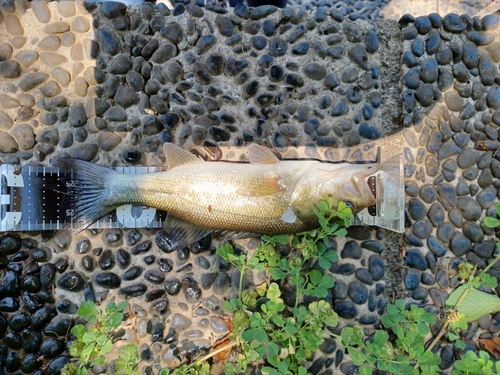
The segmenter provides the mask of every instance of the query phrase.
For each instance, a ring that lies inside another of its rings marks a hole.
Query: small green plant
[[[343,348],[347,350],[354,364],[361,366],[358,371],[362,375],[372,375],[374,365],[378,370],[385,371],[391,374],[419,374],[418,367],[424,374],[431,375],[438,374],[440,359],[438,355],[426,350],[424,346],[425,338],[430,332],[428,324],[434,324],[436,320],[433,314],[427,313],[424,309],[413,305],[409,310],[405,309],[405,302],[401,300],[396,300],[394,305],[387,305],[387,314],[382,317],[382,324],[390,333],[392,337],[384,330],[376,330],[372,339],[365,339],[362,329],[358,327],[346,327],[342,329],[340,337]]]
[[[224,306],[225,313],[232,314],[233,329],[228,343],[193,363],[179,367],[171,372],[165,368],[159,375],[207,374],[209,370],[205,361],[216,354],[238,348],[238,355],[236,361],[227,363],[224,373],[230,375],[244,372],[250,364],[259,361],[264,361],[262,373],[272,375],[307,375],[307,370],[302,364],[314,354],[324,340],[324,325],[337,326],[338,317],[329,304],[321,299],[327,296],[328,289],[334,286],[332,277],[316,269],[304,272],[304,264],[309,261],[317,261],[318,266],[323,269],[330,269],[332,262],[337,261],[337,253],[330,247],[331,236],[342,236],[347,233],[346,228],[354,218],[350,209],[344,202],[333,208],[333,199],[329,199],[325,202],[320,202],[315,212],[321,228],[292,236],[287,235],[263,236],[261,244],[252,255],[243,253],[227,243],[217,249],[217,254],[235,267],[240,273],[238,297],[225,301]],[[248,270],[267,271],[271,281],[252,289],[243,289],[245,275]],[[283,286],[293,290],[296,298],[289,308],[285,303],[282,290]],[[294,247],[286,258],[277,249],[278,245]],[[307,304],[300,304],[300,298],[303,294],[317,299]]]
[[[244,254],[235,256],[232,246],[226,244],[217,250],[218,254],[236,267],[241,272],[239,297],[228,301],[224,304],[225,312],[233,312],[234,338],[238,344],[241,352],[236,364],[228,363],[226,367],[226,374],[234,374],[245,370],[249,363],[264,359],[266,363],[261,372],[272,375],[287,374],[306,374],[307,370],[302,364],[317,350],[323,341],[323,325],[336,326],[339,319],[327,302],[320,300],[304,306],[299,305],[301,294],[322,299],[334,285],[332,277],[315,269],[304,273],[304,264],[312,259],[316,260],[322,269],[329,269],[338,258],[336,252],[329,248],[331,236],[341,236],[346,234],[345,226],[349,226],[353,216],[348,206],[341,202],[337,208],[333,207],[333,200],[329,199],[320,203],[314,211],[320,225],[318,229],[292,236],[291,241],[289,235],[263,236],[261,245],[253,255],[247,258]],[[264,296],[262,289],[253,291],[242,290],[243,275],[247,268],[263,271],[267,270],[272,280]],[[288,284],[295,288],[295,305],[290,309],[285,306],[279,284]],[[295,250],[286,259],[275,249],[278,244],[287,245],[291,243]],[[249,316],[247,309],[254,308],[259,297],[264,298],[265,302]]]
[[[354,363],[361,366],[358,372],[362,375],[371,375],[374,368],[393,374],[420,374],[431,375],[439,373],[440,357],[431,351],[445,333],[449,341],[454,343],[456,348],[463,349],[467,345],[459,338],[460,331],[467,329],[467,323],[490,313],[500,311],[500,298],[493,294],[489,294],[477,288],[484,287],[497,288],[497,280],[487,273],[500,258],[499,254],[482,272],[477,272],[477,267],[467,262],[460,264],[458,268],[458,275],[464,282],[452,292],[446,302],[448,309],[441,330],[425,350],[424,341],[430,332],[428,324],[435,324],[435,316],[416,306],[406,310],[404,300],[397,300],[394,305],[387,305],[387,313],[382,318],[382,325],[389,331],[377,330],[371,339],[366,339],[362,330],[357,327],[346,327],[340,332],[341,346],[346,349]],[[492,361],[488,353],[480,350],[479,356],[468,350],[459,360],[455,361],[452,375],[473,375],[500,374],[500,362]],[[500,220],[487,216],[484,221],[486,226],[492,228],[500,226]],[[500,217],[500,202],[496,204],[496,212]]]
[[[500,361],[492,361],[489,354],[484,351],[479,351],[479,355],[471,351],[466,351],[468,352],[463,353],[460,359],[456,360],[454,364],[454,369],[451,373],[451,375],[483,375],[500,374]]]
[[[500,219],[488,216],[487,216],[484,218],[484,222],[487,227],[492,228],[500,227]],[[495,209],[498,217],[499,216],[500,218],[500,202],[497,202],[495,206]]]
[[[169,369],[160,369],[159,375],[210,375],[210,366],[207,362],[203,362],[203,360],[199,360],[194,363],[189,365],[187,364],[182,365],[177,368],[173,370]]]
[[[97,309],[93,301],[88,301],[79,307],[77,314],[86,319],[88,323],[93,323],[92,327],[88,328],[82,324],[75,325],[71,330],[76,339],[70,346],[69,350],[70,354],[75,360],[67,364],[61,371],[62,375],[84,375],[88,373],[88,367],[93,365],[106,363],[106,359],[104,355],[111,351],[115,337],[116,330],[120,325],[124,317],[123,312],[128,305],[126,301],[122,302],[117,306],[114,302],[110,302],[104,310]],[[130,344],[121,349],[116,364],[116,368],[117,374],[126,375],[139,374],[133,370],[139,361],[138,347],[134,344]]]

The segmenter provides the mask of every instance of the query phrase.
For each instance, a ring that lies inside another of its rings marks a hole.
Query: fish
[[[166,211],[167,215],[163,231],[172,249],[189,246],[214,231],[229,233],[242,233],[259,235],[292,234],[317,228],[319,224],[313,209],[320,201],[332,198],[335,206],[344,201],[356,213],[376,203],[366,178],[378,171],[378,164],[327,163],[314,160],[281,160],[268,148],[252,143],[247,148],[248,163],[234,163],[203,160],[192,153],[172,143],[165,143],[163,147],[168,170],[136,175],[124,174],[103,166],[73,158],[60,158],[56,165],[72,172],[67,174],[69,180],[67,195],[61,204],[72,212],[70,229],[74,235],[83,230],[105,215],[124,204],[142,205]]]

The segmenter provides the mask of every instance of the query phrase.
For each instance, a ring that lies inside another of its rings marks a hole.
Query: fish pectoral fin
[[[183,248],[191,245],[198,241],[212,232],[212,229],[201,228],[183,220],[174,217],[170,215],[168,215],[161,235],[163,236],[162,240],[166,241],[166,246],[173,250]]]
[[[177,166],[192,163],[203,163],[204,161],[196,156],[190,152],[172,143],[164,143],[163,148],[166,157],[167,165],[169,170]]]
[[[280,162],[280,161],[273,152],[269,149],[264,147],[257,144],[250,144],[247,148],[248,159],[251,164],[275,164]]]
[[[297,218],[297,216],[295,212],[294,212],[292,208],[290,208],[286,210],[281,217],[281,221],[282,219],[284,222],[292,224],[296,222]]]

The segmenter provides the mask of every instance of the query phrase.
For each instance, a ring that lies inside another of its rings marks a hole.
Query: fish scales
[[[262,165],[223,163],[210,163],[190,164],[174,168],[170,171],[133,176],[122,176],[112,181],[114,204],[138,204],[157,208],[168,212],[173,216],[205,228],[262,233],[290,233],[307,229],[306,224],[300,220],[294,223],[286,223],[280,218],[290,207],[290,191],[286,186],[293,186],[297,177],[316,162],[283,162],[278,164]]]

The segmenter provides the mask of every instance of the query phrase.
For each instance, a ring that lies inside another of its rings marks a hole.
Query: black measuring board
[[[0,231],[28,231],[72,229],[71,220],[71,210],[65,210],[63,202],[71,183],[71,171],[64,171],[56,167],[38,166],[20,166],[4,164],[0,166]],[[166,220],[167,212],[137,205],[123,205],[93,224],[88,228],[161,228]],[[155,172],[167,169],[163,167],[119,167],[114,169],[124,173],[135,174]]]
[[[71,171],[62,170],[56,167],[40,166],[23,166],[3,164],[0,168],[0,232],[11,231],[30,231],[72,229],[71,219],[72,211],[64,209],[63,201],[71,185]],[[137,205],[123,205],[93,224],[88,228],[162,228],[167,217],[167,212],[148,207]],[[167,167],[144,167],[117,167],[113,169],[123,173],[136,174],[165,171]],[[369,177],[367,181],[374,196],[376,196],[377,184],[377,175]],[[368,215],[372,217],[377,216],[377,205],[368,208]],[[363,224],[355,221],[354,226]]]
[[[377,197],[376,192],[377,194],[377,177],[378,175],[374,176],[370,176],[367,180],[367,182],[369,186],[373,196],[375,198]],[[376,216],[377,214],[377,208],[376,204],[368,207],[368,212],[370,216]]]

